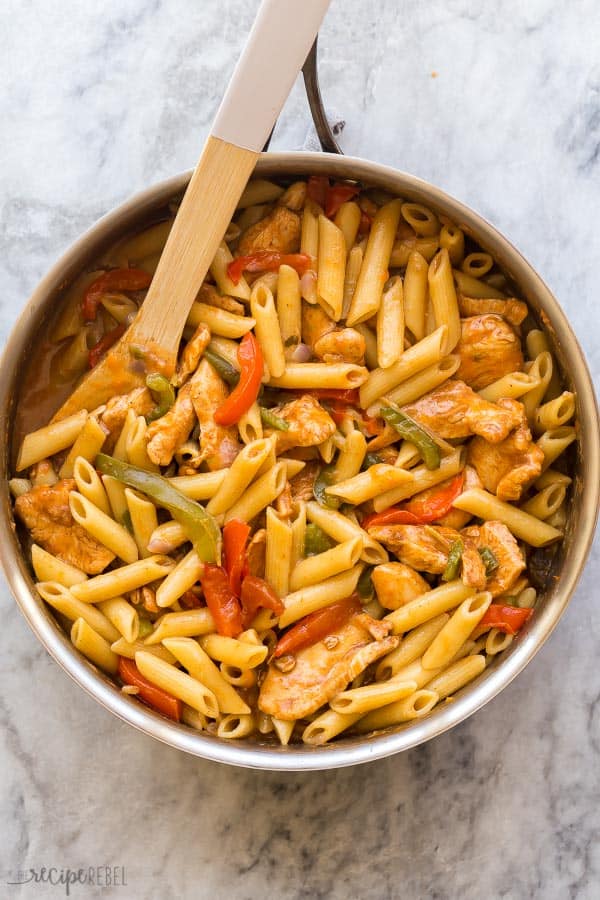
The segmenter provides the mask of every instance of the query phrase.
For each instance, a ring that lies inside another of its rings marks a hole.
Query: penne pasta
[[[488,492],[478,488],[471,488],[463,492],[453,503],[454,507],[485,519],[493,519],[504,523],[516,537],[535,547],[541,547],[546,546],[560,539],[563,535],[560,531],[543,522],[526,512],[500,500]]]
[[[352,326],[368,319],[377,312],[380,302],[390,260],[394,239],[398,225],[402,205],[400,200],[392,200],[379,209],[372,223],[360,273],[347,318],[347,325]]]

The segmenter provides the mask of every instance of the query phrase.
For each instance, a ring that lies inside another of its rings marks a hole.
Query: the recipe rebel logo
[[[104,889],[110,889],[127,886],[126,871],[124,866],[105,866],[83,867],[76,869],[53,866],[36,868],[31,867],[25,870],[20,870],[8,877],[5,883],[12,886],[28,884],[46,884],[64,888],[65,896],[69,897],[73,886],[86,886]]]

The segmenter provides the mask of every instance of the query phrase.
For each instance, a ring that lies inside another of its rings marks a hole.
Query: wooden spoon
[[[330,0],[263,0],[245,47],[239,60],[181,204],[145,300],[132,325],[121,339],[82,381],[54,417],[54,422],[83,409],[92,410],[113,396],[123,394],[145,383],[146,374],[159,371],[170,377],[174,370],[180,341],[188,314],[233,214],[261,149],[270,133],[314,40]]]

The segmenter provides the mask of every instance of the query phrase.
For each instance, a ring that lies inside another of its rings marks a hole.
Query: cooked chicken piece
[[[301,329],[303,342],[313,349],[316,343],[324,336],[335,330],[336,326],[319,304],[313,305],[309,304],[305,301],[302,301],[302,316]]]
[[[296,663],[290,671],[283,673],[271,664],[260,690],[258,705],[263,712],[284,720],[295,720],[312,714],[342,690],[370,664],[398,646],[399,637],[391,636],[373,641],[364,614],[357,614],[328,638],[329,650],[323,640],[294,654]]]
[[[240,449],[237,428],[221,426],[214,422],[214,413],[222,404],[228,395],[227,386],[207,360],[202,359],[189,383],[192,403],[200,426],[200,454],[198,461],[206,460],[210,471],[230,466]]]
[[[396,609],[429,590],[431,586],[415,570],[399,562],[389,562],[374,567],[371,577],[379,602],[384,608],[392,610]]]
[[[292,211],[284,206],[278,206],[264,218],[250,227],[242,234],[238,246],[237,255],[241,256],[250,255],[258,251],[267,250],[279,251],[283,253],[294,253],[299,249],[300,233],[300,218],[297,213]]]
[[[386,525],[367,528],[368,534],[396,555],[401,562],[419,571],[423,571],[433,574],[442,574],[446,568],[450,547],[457,539],[462,539],[464,546],[462,557],[462,581],[478,590],[484,590],[486,581],[484,564],[473,545],[452,528],[422,525]]]
[[[520,422],[520,413],[510,408],[506,409],[483,399],[462,381],[452,379],[422,397],[414,403],[403,407],[404,412],[440,437],[448,440],[465,438],[476,433],[494,444],[502,441]]]
[[[453,352],[461,356],[461,363],[456,376],[463,380],[474,390],[480,390],[506,374],[523,369],[524,360],[519,339],[511,325],[498,315],[488,314],[463,319],[461,323],[461,339]]]
[[[274,507],[279,516],[285,519],[290,518],[293,513],[293,501],[290,482],[286,479],[286,484],[281,492],[273,502]]]
[[[146,416],[154,409],[155,403],[150,391],[145,387],[139,387],[126,394],[114,397],[109,400],[104,411],[101,416],[101,424],[108,429],[110,437],[116,438],[123,427],[127,413],[131,407],[137,416]]]
[[[520,411],[521,420],[519,426],[501,443],[492,445],[480,437],[476,437],[468,444],[468,460],[475,468],[486,490],[496,493],[499,499],[509,501],[519,500],[525,487],[541,474],[544,452],[533,442],[523,405],[517,401],[506,398],[498,401],[498,405],[516,408]]]
[[[189,436],[196,422],[196,418],[191,397],[191,389],[189,381],[179,390],[174,404],[165,414],[150,424],[147,430],[147,452],[151,461],[158,465],[166,466],[170,464],[174,454]]]
[[[305,181],[298,181],[289,186],[279,198],[277,202],[277,206],[282,206],[294,211],[299,212],[303,207],[306,199],[307,185]]]
[[[498,299],[487,298],[483,299],[466,297],[458,293],[459,308],[461,316],[467,317],[491,314],[499,315],[512,325],[518,327],[528,315],[527,304],[514,298]]]
[[[316,461],[310,461],[305,466],[298,474],[291,479],[290,483],[292,498],[293,501],[308,501],[313,499],[313,495],[314,483],[319,472],[322,467],[321,463]]]
[[[352,328],[337,328],[317,340],[313,347],[314,355],[326,362],[344,362],[364,365],[364,357],[366,346],[365,338],[359,332]]]
[[[261,528],[253,535],[248,544],[247,551],[247,562],[249,575],[250,574],[264,579],[265,573],[266,543],[267,529]]]
[[[471,526],[463,530],[462,534],[478,548],[486,547],[490,549],[498,562],[498,567],[487,580],[486,589],[495,597],[507,592],[516,584],[522,571],[526,568],[526,562],[516,540],[504,523],[496,521],[487,521],[479,526]]]
[[[335,423],[315,398],[307,394],[282,406],[272,409],[275,414],[289,423],[291,427],[286,431],[266,429],[265,436],[276,435],[276,452],[279,454],[292,447],[309,447],[318,445],[335,433],[336,428]]]
[[[34,542],[63,561],[93,575],[100,573],[114,560],[115,555],[91,536],[88,532],[73,519],[69,505],[69,492],[76,489],[75,479],[63,479],[52,485],[38,485],[15,500],[15,513],[23,522],[29,531]]]
[[[204,283],[201,288],[197,296],[197,301],[219,308],[237,315],[245,315],[245,308],[243,303],[231,297],[220,294],[214,285]]]
[[[472,514],[458,509],[453,509],[444,516],[437,520],[437,524],[458,530],[462,529],[472,517]],[[464,471],[463,491],[473,488],[482,488],[483,485],[475,469],[471,465],[466,465]],[[417,496],[424,496],[428,492],[423,492]],[[435,492],[436,486],[429,491]]]
[[[211,338],[211,334],[208,326],[204,323],[200,323],[192,336],[185,346],[177,365],[176,372],[171,380],[174,387],[181,387],[196,369],[203,354]]]

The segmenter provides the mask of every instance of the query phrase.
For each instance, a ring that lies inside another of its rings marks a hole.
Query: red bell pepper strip
[[[309,176],[307,184],[307,197],[324,209],[327,201],[327,193],[329,189],[329,178],[326,176]]]
[[[181,701],[148,680],[140,673],[134,661],[123,656],[119,657],[118,674],[124,684],[132,685],[138,688],[138,697],[157,711],[177,722],[181,720],[183,705]]]
[[[284,605],[270,585],[262,578],[252,575],[247,575],[242,582],[241,590],[242,620],[244,628],[249,628],[259,609],[270,609],[277,615],[281,615],[284,610]]]
[[[240,368],[240,377],[238,383],[221,406],[214,412],[214,420],[218,425],[229,426],[237,423],[241,417],[252,405],[256,399],[260,389],[264,366],[262,352],[259,344],[253,334],[249,332],[243,338],[238,348],[237,355]]]
[[[109,291],[132,291],[146,289],[150,284],[153,276],[143,270],[132,268],[121,268],[108,271],[101,275],[90,284],[85,292],[82,304],[82,313],[84,322],[96,321],[97,309],[102,296]]]
[[[335,184],[329,188],[326,195],[325,208],[325,214],[329,219],[335,216],[342,204],[350,200],[360,192],[360,188],[355,185],[339,184]]]
[[[428,524],[441,518],[451,510],[454,500],[458,497],[462,490],[464,482],[464,474],[462,472],[433,492],[422,492],[428,495],[414,498],[402,507],[392,507],[380,513],[375,513],[368,516],[362,522],[363,530],[373,526],[400,524]]]
[[[301,393],[305,394],[307,393],[316,399],[334,400],[353,405],[358,405],[359,401],[359,393],[358,389],[340,389],[324,388],[322,389],[312,389]]]
[[[476,637],[490,629],[495,628],[509,635],[515,635],[529,619],[533,613],[533,609],[515,607],[498,603],[492,603],[480,621],[472,636]]]
[[[103,355],[111,348],[126,331],[126,324],[120,324],[105,334],[89,351],[88,356],[88,362],[89,368],[94,368],[100,360]]]
[[[299,275],[303,275],[312,264],[311,256],[301,253],[285,254],[278,251],[262,250],[249,255],[236,257],[227,265],[227,273],[234,285],[238,284],[244,271],[256,272],[277,271],[281,265],[287,265],[295,269]]]
[[[246,561],[246,546],[251,529],[247,523],[237,519],[232,519],[225,524],[223,530],[223,545],[224,567],[228,575],[230,589],[236,596],[240,597],[244,569]]]
[[[206,603],[215,623],[218,633],[224,636],[235,637],[243,630],[241,606],[237,597],[230,588],[228,575],[224,568],[211,564],[205,564],[201,580]]]
[[[310,646],[321,640],[333,631],[343,626],[350,618],[354,614],[362,610],[358,596],[354,594],[349,597],[308,615],[302,619],[282,636],[275,648],[273,655],[277,658]]]

